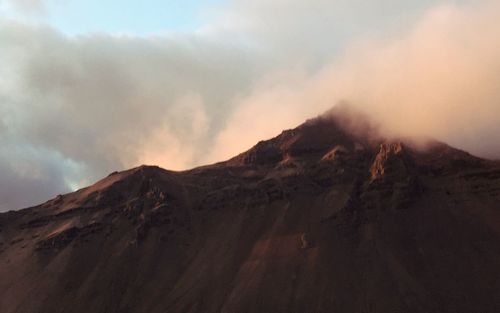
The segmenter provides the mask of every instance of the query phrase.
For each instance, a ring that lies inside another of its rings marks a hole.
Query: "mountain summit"
[[[93,185],[27,209],[0,214],[0,313],[67,312],[124,312],[344,312],[401,312],[498,313],[500,308],[500,167],[498,163],[481,159],[438,142],[431,142],[423,149],[406,140],[385,139],[361,115],[344,108],[338,108],[267,141],[262,141],[249,150],[227,161],[182,172],[173,172],[149,165],[112,174]]]

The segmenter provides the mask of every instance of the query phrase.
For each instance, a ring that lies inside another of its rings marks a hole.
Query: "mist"
[[[0,18],[0,187],[0,210],[14,209],[44,201],[58,194],[81,188],[112,172],[143,164],[156,164],[168,169],[181,170],[227,159],[249,148],[259,141],[276,135],[326,111],[338,103],[349,103],[372,118],[386,136],[431,137],[485,158],[500,158],[500,21],[500,4],[496,1],[426,1],[402,3],[398,1],[315,1],[309,2],[276,0],[251,2],[233,1],[205,12],[206,26],[190,33],[168,33],[145,36],[99,33],[68,36],[46,25],[32,25]]]
[[[352,43],[337,57],[311,75],[296,69],[280,73],[253,91],[252,95],[242,100],[228,127],[219,134],[218,140],[219,146],[234,146],[234,150],[218,158],[223,158],[249,147],[251,143],[277,133],[284,128],[299,124],[306,118],[327,110],[338,103],[346,102],[363,112],[379,125],[383,134],[389,137],[428,137],[445,142],[485,158],[500,158],[500,88],[500,24],[498,20],[500,4],[493,2],[476,5],[464,5],[450,4],[436,6],[426,12],[408,31],[386,38],[364,38]],[[256,130],[250,133],[244,131],[248,128]]]

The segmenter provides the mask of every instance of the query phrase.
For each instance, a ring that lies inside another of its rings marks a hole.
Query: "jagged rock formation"
[[[491,313],[500,311],[500,164],[475,157],[436,141],[423,151],[404,140],[387,140],[366,134],[376,133],[369,124],[358,122],[361,117],[336,110],[262,143],[228,161],[183,172],[172,172],[157,167],[145,166],[110,175],[94,185],[28,209],[0,214],[0,312],[377,312],[410,312]]]

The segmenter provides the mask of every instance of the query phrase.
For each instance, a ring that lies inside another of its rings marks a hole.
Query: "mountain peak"
[[[328,158],[327,154],[336,148],[346,151],[360,151],[367,148],[371,148],[383,139],[377,135],[376,129],[364,115],[347,106],[338,106],[313,119],[308,120],[297,128],[283,131],[280,135],[269,140],[261,141],[249,150],[229,160],[228,165],[270,165],[291,159],[303,161],[316,161],[324,158]]]
[[[331,161],[337,158],[371,159],[375,164],[372,170],[372,176],[377,177],[382,174],[381,162],[391,155],[405,154],[404,159],[412,159],[418,166],[441,170],[462,166],[466,168],[478,166],[487,162],[435,140],[416,138],[389,138],[382,135],[377,125],[372,122],[369,117],[350,106],[344,104],[335,107],[315,118],[309,120],[293,129],[286,130],[274,138],[257,143],[254,147],[225,162],[220,164],[224,166],[241,167],[255,166],[260,167],[282,168],[285,163],[294,164],[300,167],[317,163],[321,161]]]
[[[382,138],[367,118],[341,106],[267,141],[262,141],[249,150],[227,161],[182,172],[169,171],[153,166],[142,166],[121,172],[115,172],[91,186],[27,209],[0,215],[0,312],[193,312],[302,312],[314,308],[336,308],[343,312],[359,312],[370,308],[371,312],[436,312],[443,308],[448,312],[499,312],[498,296],[490,294],[498,279],[492,276],[500,266],[500,214],[497,203],[500,199],[500,170],[497,164],[477,158],[439,142],[431,142],[424,148],[407,139]],[[25,305],[28,298],[35,306]]]

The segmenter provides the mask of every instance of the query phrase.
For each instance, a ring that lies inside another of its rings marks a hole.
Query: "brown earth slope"
[[[343,312],[409,313],[413,312],[500,313],[500,166],[437,142],[423,152],[403,140],[367,139],[365,131],[349,132],[343,125],[349,124],[341,114],[333,112],[285,132],[273,139],[261,142],[248,151],[226,162],[182,172],[172,172],[157,167],[145,166],[110,175],[92,186],[56,198],[36,207],[0,214],[0,313],[64,312],[81,313],[138,312]]]

